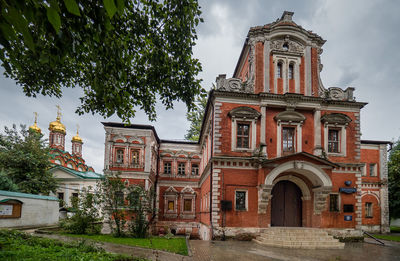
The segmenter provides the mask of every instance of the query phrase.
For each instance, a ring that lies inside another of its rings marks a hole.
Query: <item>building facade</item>
[[[320,57],[325,40],[313,32],[304,29],[292,20],[293,13],[285,11],[280,19],[270,24],[250,28],[232,78],[227,79],[225,75],[219,75],[216,80],[216,87],[210,92],[198,142],[179,142],[159,139],[153,126],[146,125],[111,123],[103,123],[106,132],[105,149],[105,174],[120,171],[124,180],[131,184],[139,184],[156,190],[158,214],[154,230],[168,227],[178,233],[190,233],[206,240],[225,234],[231,236],[242,233],[256,233],[271,226],[312,227],[340,230],[363,230],[389,232],[387,173],[387,141],[361,141],[360,124],[360,111],[367,103],[356,101],[353,95],[355,89],[351,87],[343,89],[335,87],[325,88],[320,78],[322,67]]]
[[[78,129],[75,136],[72,137],[71,144],[72,151],[71,153],[67,151],[65,145],[66,127],[61,121],[61,114],[59,106],[58,109],[56,120],[49,123],[49,137],[50,157],[50,161],[52,164],[50,171],[57,180],[58,184],[56,195],[61,202],[59,206],[71,206],[71,199],[78,196],[79,192],[84,188],[90,187],[95,189],[99,180],[104,177],[103,174],[96,173],[92,167],[87,165],[82,156],[82,149],[83,141],[79,134]],[[28,128],[32,131],[35,131],[41,133],[41,129],[37,125],[37,115],[35,112],[35,121],[33,125]]]

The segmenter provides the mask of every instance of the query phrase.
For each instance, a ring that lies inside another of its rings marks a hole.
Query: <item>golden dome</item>
[[[29,129],[36,132],[41,133],[41,129],[37,126],[37,114],[38,113],[34,112],[35,116],[35,120],[33,125],[29,127]]]
[[[76,142],[83,143],[82,139],[79,135],[78,129],[77,132],[75,136],[73,137],[71,141],[74,142]]]
[[[58,108],[57,116],[56,121],[54,121],[49,124],[49,130],[54,132],[58,132],[61,133],[66,134],[66,130],[65,125],[61,123],[60,118],[61,120],[61,114],[59,106],[57,106]]]

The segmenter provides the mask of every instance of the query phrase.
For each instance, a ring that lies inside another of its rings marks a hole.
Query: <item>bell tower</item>
[[[56,121],[51,122],[49,125],[49,132],[50,130],[49,138],[49,142],[50,148],[56,148],[64,151],[65,149],[65,142],[66,130],[65,125],[61,123],[61,118],[62,114],[61,113],[61,109],[59,105],[57,105],[57,116]]]
[[[72,138],[71,143],[72,141],[72,155],[75,155],[79,157],[82,157],[82,146],[83,142],[81,137],[79,135],[79,125],[77,125],[77,130],[76,135]]]

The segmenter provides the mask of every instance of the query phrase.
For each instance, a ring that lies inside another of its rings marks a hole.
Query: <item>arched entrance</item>
[[[283,180],[276,183],[272,190],[271,211],[271,226],[302,227],[302,193],[299,187],[294,183],[287,180]]]

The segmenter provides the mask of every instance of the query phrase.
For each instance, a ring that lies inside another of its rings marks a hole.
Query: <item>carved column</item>
[[[321,112],[319,108],[316,108],[314,112],[314,155],[319,156],[323,155],[322,154],[321,135]]]
[[[258,197],[258,214],[266,214],[268,204],[272,197],[271,193],[273,185],[268,185],[262,184],[259,186]]]

